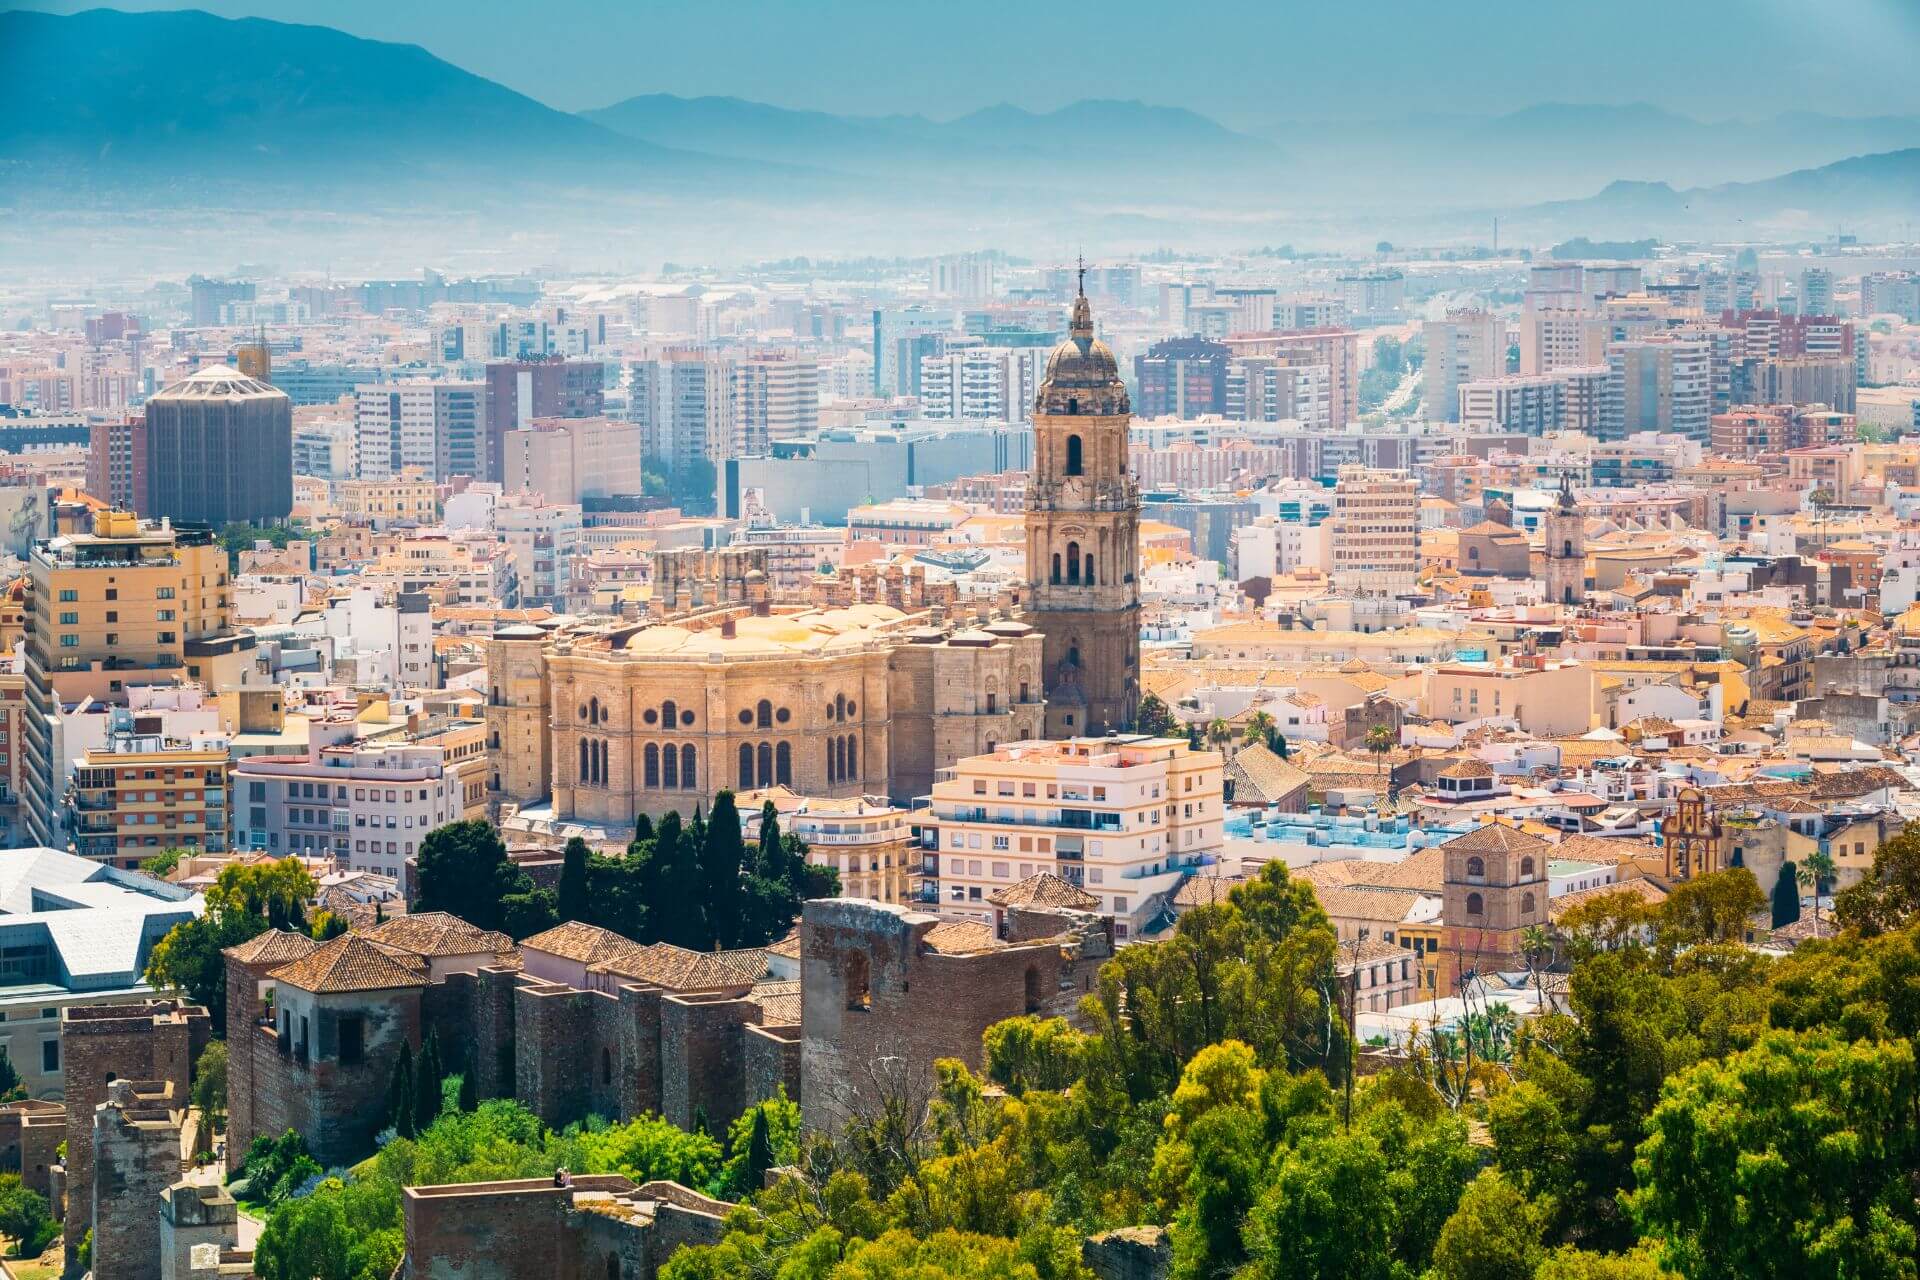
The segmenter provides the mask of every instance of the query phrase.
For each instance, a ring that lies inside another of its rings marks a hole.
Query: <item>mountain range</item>
[[[424,238],[435,219],[469,218],[468,226],[545,227],[555,247],[621,248],[696,238],[704,253],[777,243],[813,252],[890,252],[936,244],[984,243],[1054,252],[1066,247],[1370,242],[1375,237],[1476,237],[1495,214],[1518,235],[1682,235],[1902,222],[1920,194],[1920,119],[1789,114],[1753,121],[1701,122],[1648,105],[1543,104],[1497,117],[1439,113],[1396,120],[1278,120],[1240,131],[1183,108],[1112,99],[1082,100],[1045,113],[1003,104],[944,121],[920,115],[834,115],[730,98],[646,94],[578,114],[562,112],[411,46],[363,39],[330,28],[180,11],[129,13],[101,9],[65,16],[19,10],[0,13],[0,203],[56,223],[75,208],[124,219],[174,209],[171,232],[212,211],[300,210],[313,223],[411,217]],[[0,252],[34,253],[32,236],[0,226]]]

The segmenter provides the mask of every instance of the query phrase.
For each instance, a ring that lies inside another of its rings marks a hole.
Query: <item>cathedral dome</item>
[[[1079,414],[1104,416],[1130,413],[1130,406],[1115,356],[1106,344],[1094,338],[1089,301],[1083,293],[1075,298],[1069,337],[1051,352],[1036,400],[1036,411],[1052,415]]]

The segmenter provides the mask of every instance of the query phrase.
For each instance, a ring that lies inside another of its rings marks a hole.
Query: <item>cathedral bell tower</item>
[[[1026,497],[1027,621],[1044,634],[1045,732],[1056,738],[1132,729],[1138,705],[1140,681],[1139,492],[1128,471],[1129,399],[1110,348],[1096,340],[1083,282],[1073,305],[1070,335],[1050,356],[1033,413],[1034,461]]]
[[[1553,508],[1543,515],[1541,522],[1545,556],[1543,579],[1547,601],[1555,604],[1578,605],[1584,601],[1586,586],[1585,522],[1579,512],[1567,479],[1563,475],[1560,490]]]

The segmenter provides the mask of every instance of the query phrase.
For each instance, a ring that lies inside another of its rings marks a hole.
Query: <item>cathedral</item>
[[[1074,302],[1069,337],[1051,353],[1033,413],[1034,461],[1026,498],[1027,621],[1044,636],[1043,681],[1047,737],[1060,738],[1131,730],[1136,716],[1140,689],[1139,491],[1128,471],[1129,398],[1111,348],[1096,339],[1084,284]]]

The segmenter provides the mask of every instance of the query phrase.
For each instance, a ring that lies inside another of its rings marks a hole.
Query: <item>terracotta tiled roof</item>
[[[595,963],[595,968],[676,991],[708,990],[731,987],[750,987],[766,974],[765,951],[753,949],[707,953],[690,950],[666,943],[656,943],[611,961]]]
[[[263,963],[274,966],[284,965],[303,958],[312,953],[319,945],[306,935],[274,929],[263,933],[248,941],[225,949],[223,953],[229,959],[248,964]]]
[[[1652,881],[1641,877],[1571,892],[1552,898],[1549,904],[1549,918],[1556,922],[1572,907],[1618,894],[1637,896],[1650,906],[1657,906],[1668,898],[1668,891]]]
[[[1052,873],[1039,872],[988,896],[988,902],[1003,907],[1045,907],[1089,911],[1099,909],[1099,899]]]
[[[612,963],[629,956],[644,955],[647,947],[608,930],[582,922],[569,921],[525,939],[519,944],[522,948],[589,965]]]
[[[385,990],[427,985],[427,979],[413,967],[360,935],[349,933],[324,944],[307,956],[272,971],[270,975],[275,981],[301,990],[316,993]]]
[[[756,985],[749,994],[749,998],[763,1009],[762,1026],[798,1026],[801,1021],[801,984],[797,982],[763,982]]]
[[[1420,895],[1413,892],[1343,887],[1316,887],[1315,892],[1322,906],[1330,916],[1342,919],[1356,919],[1387,923],[1398,923],[1404,921],[1417,904]]]
[[[1248,876],[1196,875],[1184,881],[1174,895],[1173,902],[1176,908],[1189,908],[1226,902],[1233,886],[1247,882]]]
[[[1226,767],[1226,776],[1234,782],[1233,796],[1235,803],[1270,803],[1282,800],[1308,785],[1309,779],[1306,772],[1279,756],[1264,744],[1257,743],[1238,750]]]
[[[404,951],[422,957],[434,957],[481,954],[496,954],[511,950],[514,944],[507,934],[479,929],[456,916],[441,911],[414,915],[405,915],[390,919],[366,931],[363,936],[390,950]]]
[[[765,949],[768,954],[790,959],[798,959],[801,954],[801,942],[799,932],[795,930],[783,938],[771,944]]]
[[[992,930],[986,925],[973,921],[943,921],[927,931],[922,940],[932,950],[946,954],[964,954],[995,949],[1000,945]]]
[[[1490,766],[1476,757],[1465,757],[1439,773],[1439,778],[1461,780],[1493,778],[1497,775]]]
[[[1442,848],[1472,853],[1540,853],[1551,849],[1546,840],[1500,823],[1490,823],[1446,842]]]

